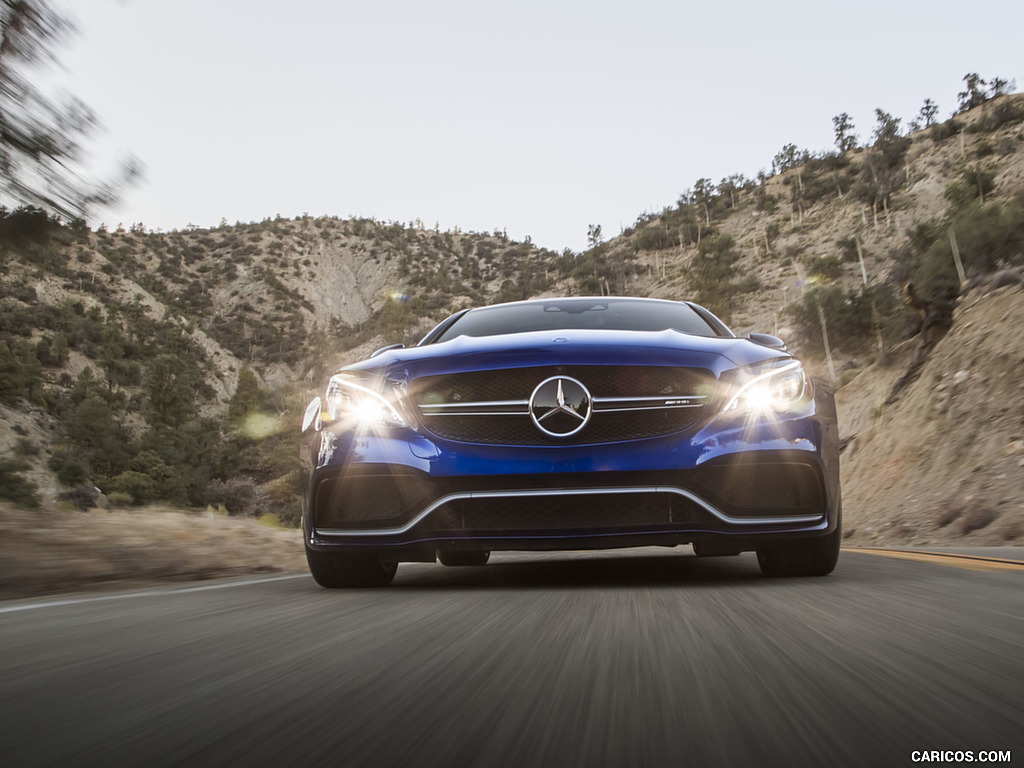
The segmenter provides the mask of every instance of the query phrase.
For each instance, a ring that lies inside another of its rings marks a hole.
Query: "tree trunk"
[[[868,280],[861,242],[859,237],[855,237],[855,241],[860,265],[862,273],[863,283],[866,287]]]
[[[961,285],[966,282],[964,266],[962,262],[957,240],[952,226],[948,231],[948,235],[950,242],[955,265]]]
[[[832,357],[832,353],[830,347],[827,334],[827,326],[825,316],[820,304],[815,301],[823,336],[823,340],[830,377],[833,382],[836,380],[836,374]]]

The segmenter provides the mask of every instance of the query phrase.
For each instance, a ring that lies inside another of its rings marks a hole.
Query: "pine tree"
[[[836,144],[840,152],[846,152],[853,149],[857,146],[857,136],[853,133],[854,125],[849,114],[844,112],[832,118],[835,132]]]
[[[57,62],[56,52],[74,34],[74,25],[65,12],[50,0],[1,0],[0,5],[0,199],[6,204],[34,206],[73,219],[83,218],[90,205],[112,203],[122,186],[136,180],[141,172],[141,165],[133,158],[125,161],[121,178],[105,180],[90,178],[83,164],[83,143],[94,131],[98,124],[96,117],[84,103],[72,97],[54,97],[36,82],[34,76],[40,69]]]

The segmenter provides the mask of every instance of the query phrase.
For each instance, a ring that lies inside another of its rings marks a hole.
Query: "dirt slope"
[[[927,544],[1000,545],[1024,542],[1024,288],[1018,285],[988,291],[976,289],[963,297],[955,313],[953,329],[934,347],[917,380],[902,391],[894,403],[885,405],[894,385],[912,361],[915,339],[895,351],[886,364],[872,366],[837,393],[841,435],[846,445],[842,458],[842,480],[847,544],[923,545]]]

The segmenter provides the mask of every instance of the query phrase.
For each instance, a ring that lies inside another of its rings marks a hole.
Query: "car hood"
[[[584,330],[532,332],[483,337],[462,336],[446,342],[413,348],[388,350],[373,358],[348,366],[344,370],[409,379],[432,374],[552,365],[642,365],[696,367],[711,370],[717,377],[725,370],[778,358],[789,358],[788,354],[759,345],[746,339],[696,336],[669,330],[653,332]]]

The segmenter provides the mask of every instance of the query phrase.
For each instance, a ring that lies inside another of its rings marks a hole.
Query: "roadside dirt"
[[[300,530],[270,528],[253,520],[156,508],[108,511],[96,509],[84,512],[52,505],[25,511],[0,503],[0,599],[133,583],[190,581],[279,572],[303,572],[306,568]]]

